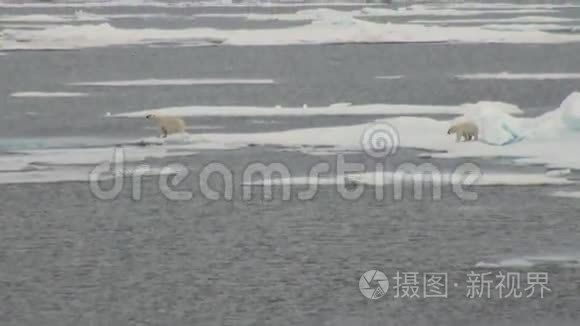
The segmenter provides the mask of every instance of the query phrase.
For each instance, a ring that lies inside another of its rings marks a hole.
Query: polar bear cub
[[[161,132],[161,137],[166,138],[168,134],[184,133],[186,129],[185,122],[181,118],[169,116],[163,116],[154,114],[150,114],[146,116],[147,119],[154,120],[159,127]]]
[[[479,129],[475,123],[469,122],[461,122],[463,123],[458,123],[452,126],[448,130],[447,134],[456,134],[456,141],[459,142],[463,138],[464,141],[474,141],[478,140]]]

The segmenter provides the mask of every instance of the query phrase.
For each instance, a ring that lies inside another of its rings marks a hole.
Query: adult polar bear
[[[479,128],[475,123],[467,121],[467,122],[458,123],[454,125],[448,130],[447,134],[456,134],[456,141],[459,142],[463,138],[464,141],[477,141],[479,136]]]
[[[166,138],[169,134],[186,133],[186,127],[185,123],[182,119],[178,117],[157,115],[155,114],[150,114],[146,116],[147,119],[154,120],[160,129],[162,138]]]

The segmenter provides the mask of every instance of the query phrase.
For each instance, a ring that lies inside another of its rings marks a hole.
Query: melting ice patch
[[[90,95],[86,93],[66,92],[15,92],[17,93],[13,93],[9,96],[19,98],[46,98],[71,97],[81,97]]]
[[[456,75],[455,77],[459,79],[474,80],[499,79],[506,80],[551,80],[574,79],[580,79],[580,73],[518,73],[503,72],[499,73],[484,73],[470,74]]]
[[[131,80],[107,81],[85,82],[72,83],[69,85],[82,86],[118,87],[129,86],[183,86],[206,85],[266,85],[275,84],[276,82],[271,79],[228,79],[206,78],[200,79],[153,79]]]

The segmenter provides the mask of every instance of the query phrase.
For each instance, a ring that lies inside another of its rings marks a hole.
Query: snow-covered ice
[[[467,23],[471,24],[482,23],[488,24],[511,23],[556,23],[567,22],[580,21],[577,19],[568,18],[564,17],[544,16],[517,16],[519,17],[501,18],[482,18],[460,19],[430,19],[412,20],[411,23],[428,24],[460,24]]]
[[[519,114],[523,112],[520,109],[513,105],[497,102],[482,102],[475,104],[467,104],[451,106],[412,105],[382,104],[352,105],[349,103],[338,103],[325,107],[296,107],[292,108],[282,107],[277,108],[242,106],[194,106],[174,107],[123,113],[112,115],[112,117],[124,117],[133,118],[144,117],[149,114],[155,114],[186,117],[191,116],[295,116],[322,115],[348,115],[352,116],[361,115],[415,115],[422,114],[445,115],[462,115],[470,112],[477,111],[483,106],[499,108],[504,112],[512,114]]]
[[[199,79],[152,79],[130,80],[107,81],[81,82],[71,83],[68,85],[81,86],[91,86],[112,87],[135,86],[183,86],[206,85],[267,85],[277,83],[271,79],[246,79],[226,78],[222,79],[214,78],[201,78]]]
[[[403,169],[399,171],[370,172],[357,174],[347,174],[340,176],[321,176],[281,178],[274,177],[263,180],[258,180],[246,181],[245,185],[259,186],[272,185],[329,185],[352,184],[360,184],[372,186],[380,186],[406,182],[433,183],[437,183],[443,185],[448,185],[452,184],[470,186],[528,186],[551,185],[566,185],[574,183],[564,178],[556,177],[552,177],[539,173],[518,173],[496,172],[467,173],[463,175],[446,172],[429,174],[416,172],[410,172]],[[471,174],[470,181],[464,178]]]
[[[518,73],[503,72],[499,73],[482,73],[470,74],[456,75],[455,77],[459,79],[474,80],[496,79],[509,80],[547,80],[576,79],[580,79],[580,73]]]
[[[54,98],[63,97],[81,97],[90,95],[86,93],[70,92],[15,92],[17,93],[13,93],[9,96],[19,98],[49,98],[56,97]]]
[[[51,26],[40,30],[25,30],[6,28],[0,39],[0,49],[65,49],[122,45],[153,44],[170,42],[185,45],[208,45],[212,44],[250,46],[305,44],[377,43],[415,43],[436,42],[459,43],[509,43],[532,44],[554,44],[580,42],[580,34],[552,33],[539,30],[500,30],[490,29],[479,26],[426,26],[415,24],[380,23],[361,20],[341,13],[322,15],[316,20],[304,25],[284,28],[226,30],[211,28],[159,29],[152,28],[138,29],[130,29],[115,27],[107,23],[97,24]]]
[[[552,255],[535,255],[494,259],[480,261],[475,264],[475,267],[480,268],[489,268],[493,269],[506,268],[522,268],[526,269],[541,266],[553,266],[569,268],[573,268],[580,267],[580,257],[576,255],[563,255],[556,254]]]
[[[562,191],[556,191],[551,193],[550,196],[554,197],[571,198],[576,198],[580,199],[580,191],[566,191],[560,190]]]
[[[448,121],[431,118],[407,116],[383,119],[370,123],[358,125],[291,130],[281,132],[204,134],[203,138],[208,142],[215,144],[234,144],[241,146],[249,144],[278,145],[297,148],[303,146],[325,146],[344,151],[362,151],[360,140],[365,131],[382,123],[387,123],[397,131],[400,140],[399,147],[436,151],[430,155],[434,158],[482,157],[504,157],[511,158],[515,164],[541,164],[551,168],[580,168],[580,155],[576,149],[580,139],[580,93],[573,93],[562,102],[559,108],[534,118],[524,117],[514,117],[511,113],[519,108],[504,103],[486,102],[471,105],[471,109],[462,108],[464,116]],[[463,120],[473,121],[480,127],[480,142],[455,142],[455,138],[446,134],[451,124]],[[175,114],[194,115],[195,109],[182,109],[166,110],[166,114]],[[134,117],[141,116],[151,111],[144,111],[125,115]],[[291,109],[305,111],[309,110]]]

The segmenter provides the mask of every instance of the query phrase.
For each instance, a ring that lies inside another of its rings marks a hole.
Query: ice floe
[[[580,73],[518,73],[502,72],[500,73],[487,73],[465,74],[454,76],[458,79],[477,80],[495,79],[510,80],[551,80],[574,79],[580,79]]]
[[[512,268],[516,269],[521,268],[525,269],[529,268],[550,266],[554,267],[569,268],[575,268],[580,267],[580,257],[576,255],[540,255],[536,256],[528,256],[505,258],[493,259],[481,261],[476,263],[474,267],[481,268],[495,269],[502,268]]]
[[[325,107],[296,107],[292,108],[282,107],[273,108],[263,107],[239,106],[195,106],[173,107],[116,114],[111,117],[122,117],[133,118],[144,117],[149,114],[156,114],[187,117],[188,116],[226,116],[230,117],[251,116],[296,116],[319,115],[346,115],[350,116],[363,115],[420,115],[424,114],[443,115],[461,115],[471,112],[479,111],[482,106],[497,108],[509,114],[519,114],[523,112],[516,106],[504,103],[496,102],[482,102],[475,104],[466,104],[454,106],[407,105],[386,104],[351,105],[350,103],[338,103]]]
[[[70,97],[81,97],[90,95],[86,93],[68,92],[15,92],[10,95],[11,97],[22,98],[49,98]]]
[[[107,1],[85,1],[53,2],[4,2],[0,1],[0,8],[70,8],[115,7],[145,7],[168,8],[208,7],[309,7],[340,7],[344,6],[349,7],[363,5],[363,4],[352,2],[330,2],[325,1],[301,2],[286,2],[256,1],[252,0],[248,1],[214,0],[206,1],[174,1],[168,2],[149,0],[111,0]],[[370,4],[364,3],[365,6],[373,6],[381,4]]]
[[[137,172],[143,175],[155,175],[172,172],[165,168],[156,168],[148,165],[138,164],[146,159],[179,156],[188,156],[198,153],[189,148],[181,146],[154,146],[146,147],[126,146],[124,147],[80,148],[46,149],[34,150],[23,150],[13,151],[8,155],[0,156],[0,184],[17,183],[40,183],[74,181],[88,181],[90,172],[108,162],[114,164],[116,155],[121,155],[123,165],[108,172],[104,170],[99,172],[100,177],[105,178],[129,176]]]
[[[129,29],[114,27],[106,23],[94,25],[67,25],[48,27],[41,30],[25,30],[6,28],[0,38],[0,49],[64,49],[121,45],[158,44],[177,43],[181,45],[208,45],[213,44],[247,46],[306,44],[376,43],[407,43],[436,42],[459,43],[492,43],[551,44],[580,42],[580,35],[561,33],[551,33],[539,30],[497,30],[476,26],[427,26],[412,24],[379,23],[361,20],[344,14],[328,14],[305,25],[283,28],[226,30],[210,28],[191,28],[167,30],[150,28],[140,29]]]
[[[580,168],[580,156],[577,150],[577,145],[580,141],[580,93],[573,93],[562,102],[559,108],[537,117],[515,117],[509,113],[514,110],[514,106],[503,103],[487,102],[472,105],[472,109],[463,109],[464,116],[450,121],[438,120],[432,118],[411,116],[381,119],[374,122],[359,125],[291,130],[278,132],[203,134],[205,141],[215,144],[227,144],[246,145],[250,144],[283,146],[294,148],[323,146],[344,151],[363,151],[362,136],[370,129],[387,124],[397,132],[399,141],[398,146],[404,148],[414,148],[435,151],[431,154],[431,158],[485,157],[492,158],[499,157],[510,158],[515,164],[540,164],[552,168]],[[455,142],[454,138],[446,134],[451,124],[463,120],[475,121],[480,130],[480,142]],[[127,116],[141,116],[149,111],[138,112]],[[180,114],[179,110],[167,110],[167,114]],[[192,115],[192,109],[180,113]],[[309,110],[292,109],[300,112]]]
[[[376,185],[391,184],[404,181],[446,184],[482,186],[525,186],[548,185],[565,185],[573,183],[565,178],[548,176],[544,174],[536,173],[515,173],[501,172],[467,171],[464,174],[451,172],[431,173],[413,172],[409,172],[403,170],[396,172],[371,172],[360,174],[354,174],[346,176],[349,181],[356,183],[368,185]],[[464,178],[471,176],[470,181]]]
[[[222,79],[214,78],[202,78],[200,79],[152,79],[130,80],[106,81],[84,82],[71,83],[68,85],[81,86],[119,87],[128,86],[183,86],[206,85],[267,85],[277,83],[271,79],[238,79],[232,78],[228,79],[226,78]]]
[[[389,76],[375,76],[376,79],[395,80],[396,80],[404,78],[404,76],[400,75],[391,75]]]
[[[405,7],[401,7],[396,9],[384,8],[374,8],[376,7],[364,8],[352,12],[353,15],[358,16],[476,16],[488,13],[490,12],[486,10],[475,10],[478,8],[466,9],[468,10],[432,6],[416,4]],[[499,8],[492,13],[507,14],[531,14],[554,13],[559,12],[554,8]]]
[[[550,194],[550,196],[554,197],[571,198],[579,198],[580,200],[580,191],[555,191]]]
[[[104,16],[87,13],[82,11],[78,11],[73,15],[53,15],[41,14],[19,15],[0,15],[0,22],[17,22],[40,23],[54,23],[77,22],[100,22],[105,21],[108,19]]]
[[[443,2],[441,3],[435,3],[431,4],[431,7],[436,8],[445,8],[468,9],[484,9],[488,10],[492,13],[499,9],[499,10],[506,9],[549,9],[572,8],[576,8],[580,7],[580,5],[576,3],[571,2],[565,3],[512,3],[490,2]]]
[[[430,24],[460,24],[467,23],[472,24],[481,23],[489,24],[508,23],[556,23],[578,21],[577,19],[563,17],[543,16],[518,16],[520,17],[500,18],[481,18],[459,19],[430,19],[412,20],[411,23]]]
[[[518,173],[496,172],[483,172],[475,174],[474,171],[467,171],[463,174],[448,172],[439,173],[432,171],[433,173],[412,172],[402,169],[398,171],[371,172],[330,177],[324,176],[319,177],[315,176],[311,176],[284,178],[271,177],[267,179],[246,181],[244,184],[254,186],[281,185],[328,185],[359,184],[373,186],[377,186],[399,184],[406,182],[418,183],[435,183],[443,185],[486,186],[532,186],[555,185],[566,185],[574,183],[564,178],[556,177],[552,177],[539,173]],[[465,179],[469,176],[469,180]]]

